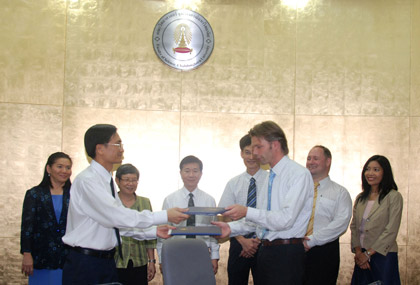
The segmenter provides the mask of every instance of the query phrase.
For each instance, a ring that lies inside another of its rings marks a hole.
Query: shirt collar
[[[291,159],[287,156],[289,155],[285,155],[272,169],[272,170],[276,175],[277,177],[280,174],[290,160]]]
[[[191,193],[187,188],[186,190],[185,185],[181,190],[183,193],[185,197],[189,198],[189,194],[192,193],[194,196],[195,197],[196,197],[197,189],[199,188],[194,189]]]
[[[91,163],[91,167],[105,180],[110,182],[112,177],[111,173],[106,170],[103,166],[94,160],[92,160]]]
[[[257,180],[262,174],[265,170],[261,168],[253,175],[250,175],[249,173],[245,171],[246,178],[249,180],[253,177]]]
[[[320,185],[319,187],[326,185],[331,181],[329,176],[328,176],[323,179],[319,181],[319,185]]]

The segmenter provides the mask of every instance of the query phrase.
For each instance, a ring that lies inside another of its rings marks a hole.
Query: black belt
[[[266,240],[262,240],[261,242],[262,246],[272,246],[281,245],[298,244],[302,244],[304,239],[302,238],[291,238],[289,239],[276,239],[272,241]]]
[[[115,248],[111,250],[105,251],[79,247],[72,247],[71,249],[79,253],[81,253],[85,255],[91,256],[104,259],[113,259],[115,254]]]

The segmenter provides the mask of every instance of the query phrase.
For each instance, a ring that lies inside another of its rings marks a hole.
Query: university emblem
[[[155,26],[153,33],[153,45],[156,55],[166,64],[176,69],[183,70],[190,70],[198,67],[208,60],[214,48],[214,37],[212,29],[206,19],[199,14],[193,11],[183,9],[172,11],[162,16]]]

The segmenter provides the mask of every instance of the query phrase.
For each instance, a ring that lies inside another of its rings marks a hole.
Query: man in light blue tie
[[[288,157],[288,148],[286,136],[281,128],[275,123],[271,121],[266,121],[254,126],[249,132],[252,139],[252,148],[253,154],[261,164],[270,164],[270,175],[263,186],[263,190],[257,193],[257,207],[253,208],[240,205],[229,206],[224,214],[234,220],[244,219],[229,223],[213,222],[222,229],[222,238],[228,236],[243,235],[254,231],[261,240],[261,246],[258,252],[257,259],[258,266],[257,273],[261,284],[303,284],[305,251],[302,243],[312,211],[313,197],[313,182],[310,172],[304,167],[295,162]]]

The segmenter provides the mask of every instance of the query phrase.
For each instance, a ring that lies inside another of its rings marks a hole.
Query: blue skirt
[[[371,283],[378,282],[375,284],[394,285],[399,285],[401,284],[399,272],[398,257],[397,252],[390,252],[385,256],[378,253],[371,256],[370,266],[372,270],[366,269],[362,269],[357,265],[355,264],[354,270],[351,283],[353,285],[366,285]]]
[[[62,283],[62,269],[49,270],[47,269],[34,269],[33,271],[33,275],[29,276],[29,285],[61,285]]]

